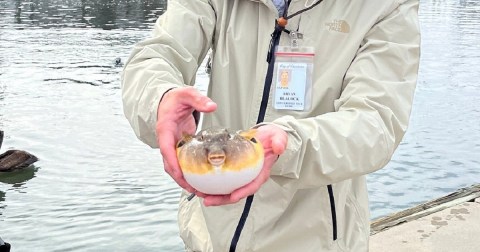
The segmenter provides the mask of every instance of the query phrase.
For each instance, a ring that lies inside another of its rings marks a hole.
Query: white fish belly
[[[259,162],[255,167],[245,168],[239,171],[223,171],[219,169],[214,172],[215,173],[199,174],[185,173],[184,176],[187,182],[193,187],[200,192],[207,194],[216,195],[220,195],[229,194],[233,191],[249,183],[257,177],[261,170],[263,166],[263,162]]]

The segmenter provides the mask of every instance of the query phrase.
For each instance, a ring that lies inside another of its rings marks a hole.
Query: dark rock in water
[[[18,169],[24,168],[29,166],[39,160],[37,157],[25,151],[21,150],[8,150],[8,151],[0,155],[0,172],[8,171],[12,171]],[[0,131],[0,149],[2,144],[4,135],[3,131]]]

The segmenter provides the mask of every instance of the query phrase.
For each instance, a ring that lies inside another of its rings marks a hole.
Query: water
[[[385,168],[369,176],[369,187],[372,213],[373,217],[380,216],[421,203],[454,191],[459,188],[480,182],[480,99],[480,74],[478,70],[480,65],[480,2],[476,1],[420,1],[420,17],[422,36],[422,49],[419,78],[409,130],[390,164]]]
[[[15,147],[35,153],[40,159],[33,168],[0,175],[0,236],[20,251],[182,251],[182,243],[178,235],[176,216],[179,189],[164,172],[158,150],[152,150],[137,140],[123,115],[120,94],[120,67],[114,65],[115,58],[125,61],[134,43],[148,36],[152,23],[166,7],[165,1],[24,1],[0,0],[0,127],[6,134],[2,150]],[[409,131],[390,164],[386,168],[368,176],[373,218],[394,212],[454,191],[458,188],[480,182],[480,103],[480,72],[480,4],[475,1],[431,1],[421,1],[422,55],[419,80]],[[200,71],[199,80],[203,86],[206,78]]]

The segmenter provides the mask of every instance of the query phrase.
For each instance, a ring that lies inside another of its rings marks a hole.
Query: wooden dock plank
[[[372,235],[390,228],[431,214],[462,203],[480,199],[480,184],[476,184],[469,187],[463,188],[455,192],[445,196],[419,205],[399,212],[385,217],[382,217],[372,221],[371,226],[371,235]]]

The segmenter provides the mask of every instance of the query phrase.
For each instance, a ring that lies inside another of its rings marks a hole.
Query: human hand
[[[197,193],[198,196],[204,198],[203,202],[205,206],[217,206],[235,203],[244,198],[257,192],[262,185],[267,181],[270,176],[270,171],[273,165],[281,154],[284,152],[287,146],[288,136],[286,132],[278,126],[269,124],[258,127],[255,138],[262,143],[264,150],[264,163],[260,174],[250,183],[234,191],[228,195],[208,195],[200,193]]]
[[[187,87],[183,88],[176,88],[165,93],[158,107],[156,130],[158,145],[163,158],[165,172],[171,176],[178,185],[191,193],[195,192],[194,188],[187,183],[179,166],[175,147],[178,141],[180,140],[184,133],[193,135],[196,130],[195,120],[193,116],[193,111],[204,112],[212,112],[216,110],[217,105],[209,98],[201,94],[193,87]]]

